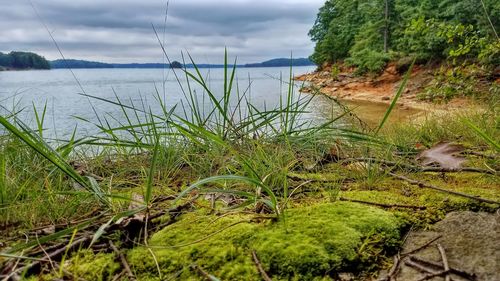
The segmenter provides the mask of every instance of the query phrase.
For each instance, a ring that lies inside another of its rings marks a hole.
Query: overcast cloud
[[[237,55],[240,63],[255,62],[277,57],[288,57],[292,51],[294,57],[306,57],[312,53],[313,45],[307,35],[324,0],[170,0],[167,22],[165,30],[165,43],[168,54],[174,59],[180,59],[180,51],[189,51],[196,59],[198,63],[220,63],[226,45],[231,55]],[[166,0],[32,0],[40,16],[45,22],[67,58],[73,58],[111,62],[162,62],[162,53],[151,26],[153,24],[163,39]],[[28,0],[0,0],[0,51],[20,50],[37,52],[49,59],[59,59],[60,55]]]

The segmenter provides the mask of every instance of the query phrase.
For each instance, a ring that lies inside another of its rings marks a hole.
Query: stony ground
[[[431,278],[432,275],[437,275],[445,270],[444,265],[445,259],[451,271],[446,280],[478,280],[491,281],[500,280],[500,243],[500,212],[492,213],[464,211],[465,212],[453,212],[447,215],[446,218],[432,226],[429,230],[422,230],[410,233],[400,252],[398,264],[394,269],[390,279],[387,272],[382,272],[382,277],[386,277],[386,280],[425,280],[443,280],[444,274]]]

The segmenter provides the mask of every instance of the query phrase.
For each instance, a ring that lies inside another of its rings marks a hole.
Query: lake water
[[[72,133],[74,128],[78,125],[78,134],[82,136],[95,134],[98,130],[94,125],[82,121],[75,117],[79,117],[94,121],[97,120],[95,110],[99,116],[107,116],[109,120],[123,118],[120,107],[80,95],[84,93],[101,98],[114,100],[116,95],[126,104],[133,103],[142,107],[143,103],[155,113],[161,113],[161,109],[155,97],[158,92],[169,108],[180,103],[184,98],[179,83],[171,70],[153,69],[73,69],[74,77],[70,70],[62,69],[44,71],[5,71],[0,73],[0,114],[6,115],[10,111],[22,111],[18,114],[19,118],[32,127],[36,127],[33,111],[33,103],[41,113],[43,106],[47,102],[47,113],[45,119],[46,136],[65,139]],[[270,109],[279,104],[281,96],[286,95],[288,88],[289,68],[285,67],[275,68],[241,68],[236,71],[235,89],[242,93],[246,92],[252,103],[261,109],[266,108]],[[339,110],[332,102],[322,97],[314,98],[310,106],[310,113],[306,117],[313,119],[324,119],[336,114]],[[201,69],[202,73],[214,93],[221,95],[223,89],[224,73],[223,69]],[[191,83],[192,89],[196,94],[201,102],[208,100],[202,88],[198,85]],[[293,67],[293,76],[313,71],[315,67]],[[182,80],[181,85],[186,89],[187,85],[181,71],[176,71]],[[297,94],[300,84],[296,83],[295,87]],[[177,112],[181,113],[181,106],[177,106]],[[386,105],[377,110],[384,110]]]
[[[142,106],[142,101],[155,112],[159,114],[161,109],[155,98],[158,92],[169,108],[179,103],[185,98],[179,84],[171,70],[153,69],[73,69],[76,79],[68,69],[58,69],[46,71],[18,71],[0,72],[0,104],[10,110],[23,110],[19,115],[21,120],[25,120],[30,126],[35,127],[33,111],[33,103],[40,112],[47,101],[47,110],[45,126],[49,133],[61,137],[69,135],[77,124],[79,135],[90,135],[96,132],[96,128],[90,124],[75,118],[76,116],[96,121],[96,117],[92,106],[100,116],[117,116],[121,114],[121,108],[95,99],[90,99],[80,94],[84,93],[102,98],[114,100],[116,95],[126,104],[134,103]],[[271,108],[279,103],[280,95],[287,92],[288,84],[279,82],[280,76],[287,83],[289,75],[289,68],[241,68],[237,70],[234,89],[238,88],[241,93],[247,92],[254,104],[261,108]],[[222,93],[224,73],[223,69],[202,69],[201,71],[213,92],[217,94]],[[292,70],[295,75],[313,71],[315,67],[296,67]],[[192,88],[202,103],[204,93],[202,88],[198,85],[191,83]],[[183,87],[187,88],[184,75],[180,71],[176,71],[181,79]]]

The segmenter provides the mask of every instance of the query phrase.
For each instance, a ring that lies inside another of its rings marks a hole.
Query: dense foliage
[[[0,52],[0,68],[15,69],[50,69],[49,62],[43,57],[37,54],[29,52],[15,52],[13,51],[8,54],[4,54]]]
[[[316,22],[308,34],[317,45],[311,59],[318,64],[345,61],[356,66],[362,71],[377,71],[382,69],[388,60],[411,56],[423,61],[451,59],[457,61],[470,60],[479,61],[484,64],[493,65],[500,65],[500,41],[496,30],[500,30],[500,2],[495,0],[421,0],[348,0],[344,1],[328,0],[319,11]]]
[[[60,60],[55,60],[50,62],[51,68],[57,69],[62,68],[113,68],[112,64],[105,63],[92,61],[79,60],[73,59],[68,59],[64,60],[62,59],[58,59]]]

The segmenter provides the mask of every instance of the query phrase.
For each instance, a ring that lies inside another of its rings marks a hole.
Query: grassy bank
[[[96,280],[122,279],[159,280],[191,279],[196,280],[258,280],[268,275],[275,280],[323,280],[347,271],[366,276],[387,265],[387,257],[395,251],[405,232],[411,227],[425,227],[443,217],[449,211],[466,209],[491,211],[498,207],[499,164],[497,139],[500,139],[498,108],[494,107],[479,111],[430,116],[414,122],[392,125],[385,124],[394,107],[390,108],[373,129],[354,121],[350,127],[336,125],[341,118],[351,118],[348,111],[322,124],[313,124],[302,119],[312,96],[301,96],[296,93],[290,76],[288,93],[276,108],[260,110],[249,102],[245,92],[238,91],[234,68],[230,67],[226,59],[223,93],[213,93],[198,69],[176,72],[178,79],[186,79],[183,90],[182,114],[167,106],[159,92],[155,101],[163,106],[161,112],[152,112],[147,105],[127,103],[119,99],[103,101],[121,109],[123,123],[113,127],[110,117],[98,115],[95,124],[101,131],[95,136],[50,143],[43,136],[44,113],[39,110],[37,116],[38,127],[32,130],[13,115],[0,117],[0,122],[7,130],[0,138],[0,207],[2,274],[15,277],[34,276],[43,279],[62,278]],[[464,147],[459,151],[468,162],[456,169],[425,166],[416,159],[418,154],[440,142],[457,143]],[[204,89],[204,101],[191,90],[195,84]],[[202,108],[203,101],[210,103],[210,112]],[[403,92],[403,85],[395,97]]]

